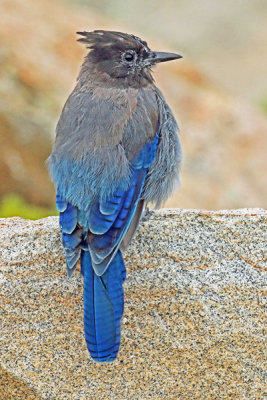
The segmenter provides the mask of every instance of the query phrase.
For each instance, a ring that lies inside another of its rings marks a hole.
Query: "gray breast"
[[[142,194],[142,198],[147,202],[153,203],[158,207],[171,195],[176,185],[179,185],[179,169],[181,161],[181,148],[178,136],[179,128],[171,110],[160,91],[156,87],[155,89],[159,110],[159,143],[155,160],[149,169]]]
[[[146,143],[155,137],[157,130],[159,114],[158,104],[154,90],[151,88],[143,88],[138,90],[137,99],[137,104],[136,109],[132,116],[128,121],[125,127],[124,136],[123,135],[122,145],[126,152],[126,155],[129,160],[131,160],[137,155],[144,145]]]

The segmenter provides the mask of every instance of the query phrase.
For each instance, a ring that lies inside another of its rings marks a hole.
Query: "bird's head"
[[[147,84],[153,82],[151,74],[151,67],[158,63],[177,59],[183,57],[177,54],[151,51],[146,42],[134,35],[112,31],[96,30],[92,32],[76,32],[83,37],[77,40],[86,44],[90,51],[87,57],[89,62],[95,64],[97,71],[107,74],[112,79],[119,80],[120,82],[124,80],[129,85],[140,85],[142,82]]]

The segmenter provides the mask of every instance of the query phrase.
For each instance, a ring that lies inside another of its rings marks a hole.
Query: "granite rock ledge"
[[[122,330],[122,342],[118,360],[114,364],[96,365],[88,356],[83,335],[83,321],[82,280],[77,270],[71,279],[66,275],[57,217],[51,217],[36,221],[31,221],[18,218],[0,219],[1,338],[0,342],[1,362],[0,399],[69,399],[73,400],[90,399],[165,399],[169,400],[204,399],[264,399],[264,336],[266,315],[264,311],[264,290],[266,286],[266,260],[267,212],[261,209],[249,209],[214,211],[165,209],[146,213],[139,230],[125,255],[128,276],[125,286],[125,311]]]

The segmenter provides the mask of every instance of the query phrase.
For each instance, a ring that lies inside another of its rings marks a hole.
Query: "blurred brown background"
[[[73,86],[85,52],[84,47],[76,42],[75,31],[80,30],[109,29],[134,33],[148,41],[150,47],[157,50],[178,52],[185,57],[181,60],[158,66],[155,70],[154,76],[177,117],[181,130],[181,139],[183,150],[183,162],[181,174],[181,189],[166,205],[174,207],[214,209],[266,206],[266,184],[267,82],[267,0],[227,0],[220,2],[205,0],[198,2],[192,0],[114,1],[96,0],[0,0],[0,150],[0,216],[19,215],[30,218],[36,218],[55,213],[54,205],[55,195],[45,165],[52,144],[55,126],[62,107]]]

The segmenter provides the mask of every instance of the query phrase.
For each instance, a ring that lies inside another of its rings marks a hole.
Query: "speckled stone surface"
[[[97,365],[89,358],[83,335],[82,281],[78,270],[71,279],[66,276],[57,218],[52,217],[37,221],[29,221],[18,218],[0,219],[0,238],[1,332],[0,347],[2,368],[0,398],[6,400],[11,399],[88,400],[131,399],[209,400],[222,399],[265,399],[264,390],[265,355],[264,339],[266,315],[264,311],[264,290],[266,286],[266,211],[257,209],[209,212],[205,211],[167,209],[159,211],[147,213],[133,242],[125,255],[127,265],[128,278],[125,284],[125,312],[123,322],[121,348],[118,359],[114,364]]]

